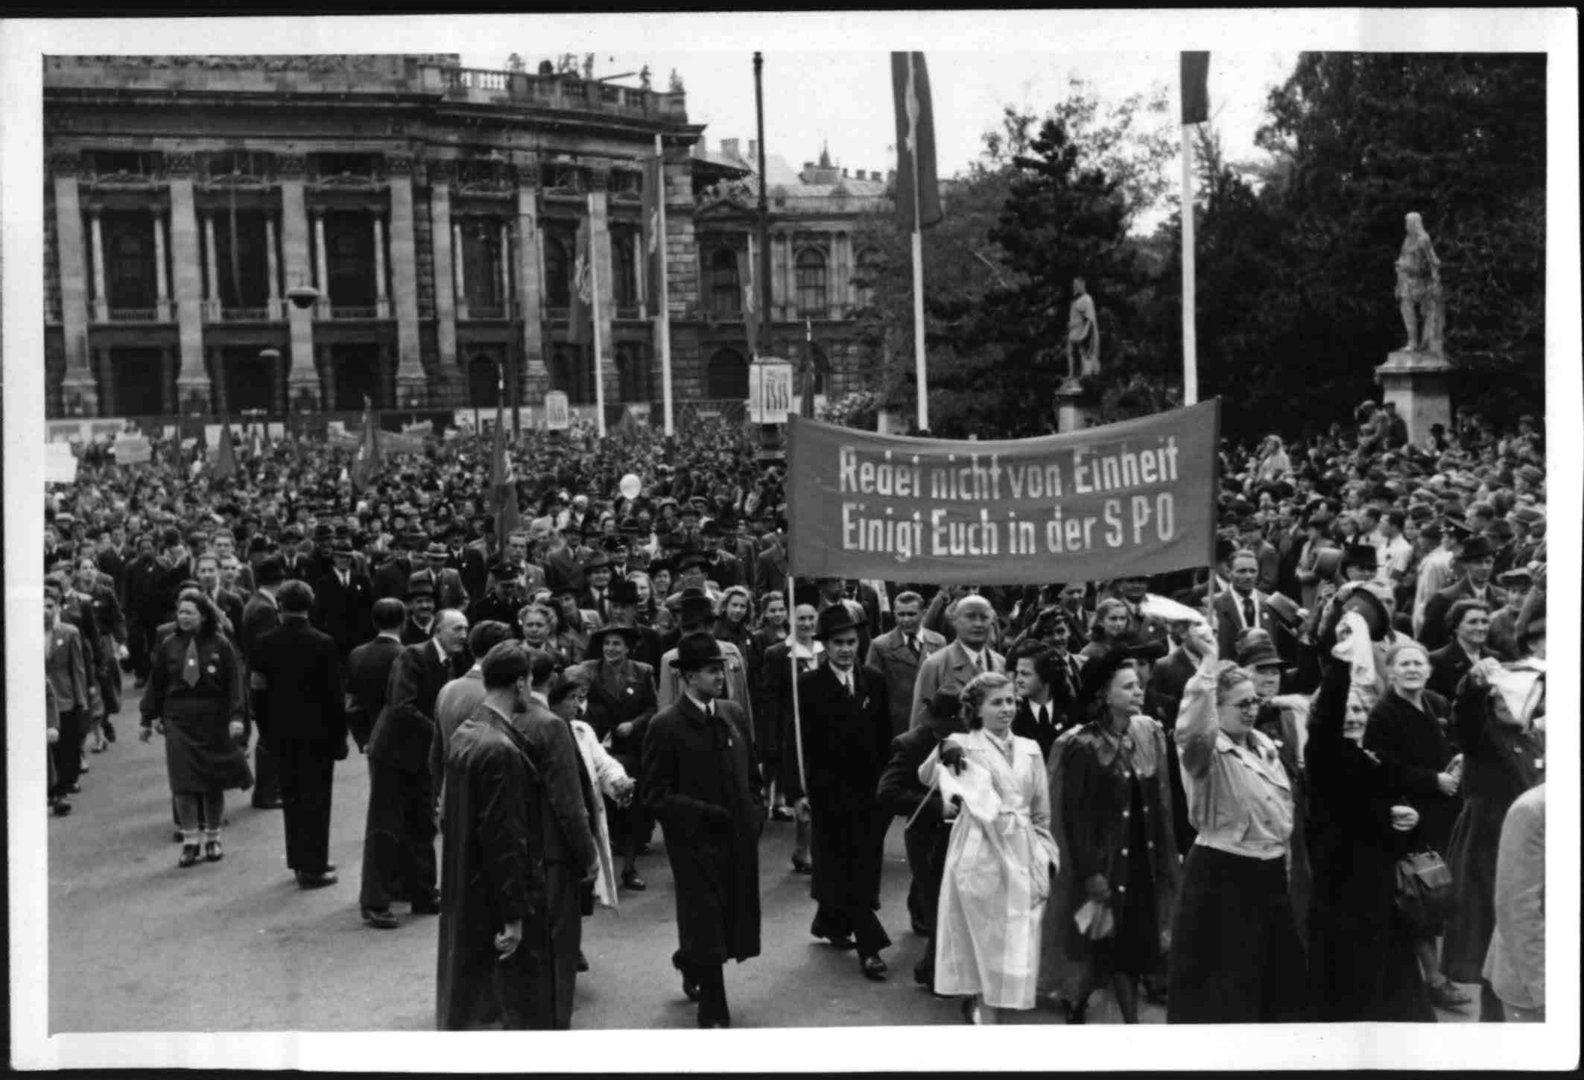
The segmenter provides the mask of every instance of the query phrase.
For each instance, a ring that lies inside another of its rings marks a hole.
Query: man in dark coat
[[[877,918],[884,840],[890,815],[877,799],[878,781],[887,759],[891,730],[884,675],[857,664],[861,624],[847,605],[838,604],[821,611],[815,636],[824,643],[826,662],[799,677],[799,703],[809,803],[813,822],[813,896],[819,905],[810,932],[841,948],[856,944],[861,974],[874,981],[884,980],[887,968],[878,953],[892,943]]]
[[[320,578],[316,586],[315,624],[335,641],[340,655],[344,658],[360,643],[367,640],[371,631],[370,613],[374,601],[373,586],[367,576],[354,570],[351,541],[343,539],[333,541],[331,547],[332,570]]]
[[[745,960],[760,953],[760,908],[757,845],[765,817],[744,714],[734,703],[718,701],[725,685],[725,657],[710,633],[690,634],[680,642],[674,664],[682,677],[683,691],[673,706],[655,715],[644,741],[642,779],[645,803],[661,822],[675,882],[679,948],[672,961],[682,974],[684,994],[699,1002],[698,1025],[702,1028],[731,1026],[722,970],[726,959]]]
[[[549,999],[550,1026],[562,1031],[570,1028],[577,970],[581,949],[582,914],[579,898],[586,883],[591,883],[598,870],[598,857],[591,825],[594,815],[593,792],[568,724],[550,710],[545,694],[556,674],[554,658],[546,651],[527,649],[530,689],[525,709],[513,714],[510,722],[527,747],[542,786],[546,810],[543,826],[545,882],[544,902],[548,936],[544,961],[544,983]]]
[[[258,690],[264,732],[277,762],[286,837],[287,864],[303,888],[321,887],[337,881],[328,853],[334,762],[347,758],[346,725],[339,656],[332,639],[308,624],[314,598],[308,585],[294,579],[280,586],[281,625],[257,640],[249,663],[251,684]]]
[[[391,596],[374,601],[371,614],[375,637],[353,649],[347,661],[348,727],[360,752],[365,752],[374,724],[386,704],[390,671],[404,647],[399,632],[406,619],[406,605]]]
[[[545,835],[548,812],[542,797],[543,788],[527,742],[511,725],[510,718],[527,709],[530,669],[527,652],[513,642],[492,647],[481,662],[486,698],[454,732],[446,749],[443,826],[443,865],[436,995],[436,1025],[441,1031],[499,1027],[510,1030],[549,1029],[553,1023],[552,996],[545,985],[549,934],[545,905]]]
[[[238,646],[244,660],[250,668],[257,643],[263,636],[277,628],[281,622],[276,594],[284,579],[283,569],[278,559],[272,556],[263,560],[255,569],[257,590],[244,606],[239,635]],[[250,690],[249,713],[259,732],[254,751],[255,784],[252,795],[252,807],[262,809],[282,808],[277,764],[266,735],[267,717],[263,715],[258,692]]]
[[[907,901],[915,931],[928,936],[926,950],[914,968],[914,980],[933,989],[935,960],[935,920],[952,824],[945,820],[940,792],[923,785],[918,778],[918,769],[947,735],[964,731],[959,695],[951,691],[938,691],[927,705],[924,725],[910,729],[892,739],[887,763],[878,783],[877,798],[892,815],[908,818],[903,838],[912,877]]]
[[[1489,610],[1498,610],[1506,601],[1505,591],[1490,584],[1494,563],[1494,553],[1484,536],[1475,536],[1463,542],[1454,565],[1461,575],[1458,581],[1430,598],[1426,604],[1420,640],[1427,650],[1438,650],[1452,639],[1452,631],[1447,625],[1447,616],[1454,604],[1461,600],[1470,599],[1483,601]]]
[[[398,875],[414,915],[438,913],[434,846],[436,806],[428,757],[434,734],[434,706],[441,687],[458,673],[455,659],[463,649],[469,625],[460,612],[447,609],[434,618],[434,636],[427,642],[406,647],[392,666],[386,706],[375,723],[367,749],[371,779],[369,793],[359,909],[365,922],[382,930],[397,925],[390,910],[391,886]]]

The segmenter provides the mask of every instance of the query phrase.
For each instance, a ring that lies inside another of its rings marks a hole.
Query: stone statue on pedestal
[[[1072,380],[1081,375],[1097,374],[1100,370],[1099,357],[1099,336],[1098,323],[1093,299],[1086,291],[1086,282],[1081,276],[1073,279],[1073,298],[1070,304],[1067,340],[1068,379]]]
[[[1442,354],[1443,313],[1439,261],[1418,212],[1409,212],[1405,218],[1406,234],[1396,262],[1396,295],[1407,336],[1404,351]]]

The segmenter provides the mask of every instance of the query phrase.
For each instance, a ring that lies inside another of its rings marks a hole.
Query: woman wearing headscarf
[[[224,857],[220,837],[225,789],[248,790],[254,781],[239,741],[244,732],[245,699],[239,657],[232,643],[218,631],[218,609],[197,590],[184,590],[177,599],[175,631],[155,645],[150,677],[141,705],[143,742],[156,731],[164,735],[168,778],[184,840],[178,866],[191,868],[200,858],[199,814],[204,822],[202,857],[213,863]]]
[[[1198,661],[1198,670],[1186,685],[1175,731],[1190,820],[1198,833],[1185,861],[1171,938],[1167,1022],[1218,1023],[1289,1022],[1308,1018],[1306,961],[1289,898],[1286,865],[1292,828],[1293,800],[1289,781],[1274,743],[1255,728],[1259,700],[1249,673],[1231,661],[1220,661],[1213,633],[1201,623],[1188,632],[1183,645]]]
[[[1446,858],[1454,880],[1455,904],[1447,926],[1442,962],[1442,972],[1453,982],[1481,984],[1481,1021],[1503,1022],[1503,1005],[1482,973],[1496,919],[1495,898],[1498,849],[1504,818],[1515,799],[1545,779],[1545,732],[1536,717],[1544,712],[1544,682],[1536,671],[1508,670],[1492,658],[1477,660],[1459,687],[1452,713],[1453,730],[1463,755],[1462,791],[1465,801],[1453,827]]]
[[[920,782],[938,788],[956,816],[948,848],[940,894],[936,932],[935,991],[944,995],[964,995],[964,1016],[972,1023],[999,1024],[1002,1011],[1034,1008],[1040,947],[1040,926],[1058,851],[1049,830],[1050,802],[1043,761],[1036,742],[1010,733],[1017,702],[1012,682],[1006,675],[989,671],[973,678],[961,691],[967,733],[948,735],[918,769]]]

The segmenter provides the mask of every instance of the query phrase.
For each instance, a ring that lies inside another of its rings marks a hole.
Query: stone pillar
[[[267,318],[274,320],[281,318],[281,302],[275,225],[273,215],[267,215],[265,222],[266,235],[267,285]]]
[[[647,242],[645,230],[650,226],[646,223],[629,234],[633,249],[632,256],[636,272],[635,286],[638,303],[638,315],[640,319],[647,319],[649,315],[648,304],[648,286],[649,268],[647,262]]]
[[[537,212],[537,188],[524,181],[529,177],[538,175],[537,167],[520,168],[517,201],[516,289],[521,331],[520,348],[523,399],[542,403],[544,393],[548,390],[548,370],[545,363],[543,338],[542,233]],[[530,381],[534,392],[528,392]]]
[[[289,157],[282,160],[279,171],[281,196],[282,238],[282,254],[288,289],[309,282],[312,270],[304,180],[304,160],[300,157]],[[288,301],[286,307],[290,336],[290,353],[287,383],[287,410],[306,391],[317,406],[322,399],[321,384],[314,361],[313,309],[299,309]]]
[[[376,313],[379,318],[389,318],[389,300],[386,287],[384,228],[383,219],[376,213],[373,217],[373,235],[376,287]]]
[[[165,235],[165,226],[163,215],[156,213],[152,216],[153,226],[156,278],[156,318],[163,323],[171,320],[171,312],[167,265]]]
[[[170,157],[171,246],[179,346],[179,368],[176,380],[178,410],[186,413],[190,398],[196,393],[208,408],[210,381],[204,365],[203,338],[203,286],[198,217],[195,208],[192,155],[182,154]]]
[[[1383,401],[1395,403],[1398,415],[1405,421],[1410,441],[1419,445],[1429,434],[1432,424],[1441,424],[1450,433],[1452,426],[1452,411],[1447,379],[1452,367],[1441,352],[1399,350],[1390,353],[1386,362],[1375,369],[1375,377],[1383,392]]]
[[[313,215],[315,252],[315,285],[321,294],[315,306],[316,314],[326,318],[330,317],[332,306],[332,299],[329,293],[328,284],[327,253],[323,211],[316,210]]]
[[[466,288],[465,255],[464,241],[461,223],[453,223],[451,227],[452,233],[452,263],[454,271],[454,284],[457,318],[465,321],[469,318]]]
[[[512,250],[510,221],[500,222],[500,247],[498,268],[501,298],[506,317],[510,318],[512,304],[511,293],[511,276],[510,263]]]
[[[91,208],[90,215],[94,296],[93,295],[94,319],[98,322],[109,322],[105,271],[104,252],[100,211],[96,208]]]
[[[1068,433],[1082,430],[1095,424],[1097,412],[1076,380],[1066,380],[1058,388],[1054,396],[1058,433]]]
[[[412,159],[403,155],[386,158],[389,176],[392,283],[396,310],[398,358],[396,379],[399,396],[405,400],[404,388],[410,385],[416,390],[421,400],[427,401],[427,382],[422,363],[417,300],[417,282],[412,173]]]
[[[454,237],[450,213],[449,174],[437,165],[430,168],[430,201],[432,254],[434,265],[435,314],[438,361],[442,369],[455,366],[457,362],[456,335],[457,301],[456,282],[457,264],[453,261]]]
[[[65,367],[62,383],[63,400],[69,401],[75,396],[81,396],[87,415],[99,415],[99,394],[88,360],[88,307],[87,268],[84,248],[82,208],[80,203],[77,171],[80,163],[74,153],[51,156],[50,169],[54,189]]]
[[[219,321],[221,314],[221,301],[218,288],[217,256],[213,213],[208,213],[203,216],[204,245],[205,293],[206,297],[205,316],[208,321]]]
[[[592,257],[597,276],[598,300],[600,311],[600,338],[602,353],[599,360],[605,386],[604,397],[607,403],[619,400],[614,357],[614,316],[615,312],[614,263],[608,209],[609,171],[597,169],[590,172],[592,181],[589,204]]]

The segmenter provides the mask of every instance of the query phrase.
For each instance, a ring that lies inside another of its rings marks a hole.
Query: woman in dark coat
[[[1534,704],[1516,711],[1490,686],[1491,675],[1501,670],[1498,662],[1488,659],[1477,662],[1463,681],[1453,708],[1453,727],[1464,758],[1462,789],[1466,801],[1453,827],[1446,858],[1454,880],[1455,906],[1447,927],[1441,970],[1452,982],[1481,984],[1481,1021],[1503,1022],[1505,1010],[1481,974],[1495,924],[1494,898],[1498,847],[1505,815],[1516,798],[1545,779],[1545,734],[1533,723]]]
[[[180,594],[176,609],[176,630],[154,648],[149,682],[141,704],[143,741],[157,729],[164,735],[168,777],[184,842],[178,866],[191,867],[200,859],[199,814],[204,816],[202,857],[213,863],[223,857],[220,836],[225,789],[248,790],[254,781],[239,741],[244,732],[245,699],[239,656],[230,641],[218,631],[218,609],[197,590],[186,590]]]
[[[1081,698],[1090,721],[1053,747],[1051,765],[1053,824],[1062,858],[1046,919],[1056,921],[1056,943],[1069,973],[1058,980],[1058,994],[1068,999],[1068,1022],[1081,1024],[1091,992],[1108,984],[1114,991],[1125,1023],[1138,1023],[1137,986],[1143,977],[1163,974],[1179,879],[1164,728],[1142,714],[1143,692],[1139,669],[1127,650],[1114,646],[1085,665]],[[1109,928],[1092,923],[1090,932],[1081,934],[1072,919],[1086,909]]]
[[[1309,920],[1309,959],[1318,1019],[1325,1022],[1435,1022],[1412,938],[1395,914],[1395,865],[1409,849],[1409,835],[1418,812],[1400,804],[1400,784],[1392,769],[1361,748],[1369,710],[1362,698],[1349,693],[1349,672],[1345,663],[1330,664],[1310,712],[1305,767],[1309,788],[1307,830],[1312,886]]]

